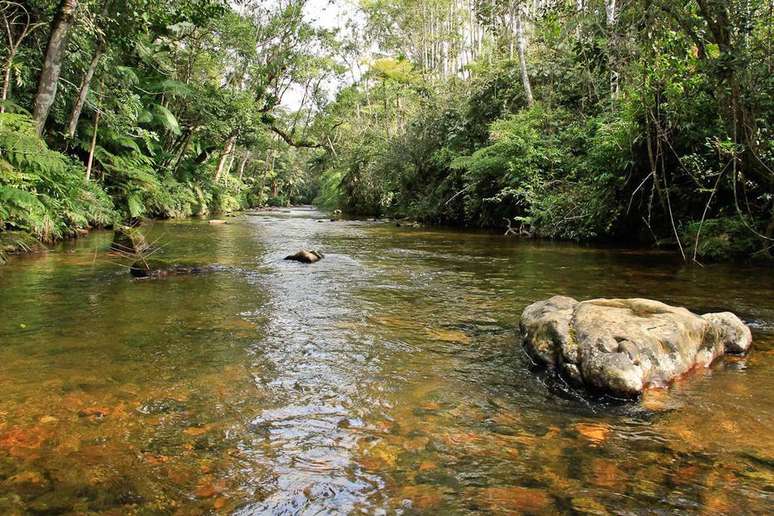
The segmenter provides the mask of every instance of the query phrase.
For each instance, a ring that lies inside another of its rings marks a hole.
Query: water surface
[[[308,208],[242,215],[219,227],[198,221],[157,223],[147,229],[148,238],[164,245],[160,255],[175,262],[215,265],[207,274],[134,281],[117,260],[106,255],[112,235],[105,232],[62,245],[46,255],[14,258],[0,273],[0,513],[192,514],[445,513],[707,513],[770,512],[774,493],[774,274],[771,269],[735,265],[685,266],[671,254],[518,241],[491,234],[395,227],[386,223],[332,222]],[[535,371],[517,343],[518,315],[527,304],[557,293],[582,298],[620,296],[650,297],[698,311],[733,310],[754,327],[754,352],[746,358],[726,358],[635,404],[613,405],[589,401]],[[302,247],[321,249],[327,258],[311,267],[281,259]]]

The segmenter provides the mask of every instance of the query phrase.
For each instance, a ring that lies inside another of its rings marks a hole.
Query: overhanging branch
[[[288,145],[299,148],[325,148],[324,145],[317,142],[313,142],[308,140],[303,140],[297,141],[293,139],[293,137],[283,130],[273,125],[268,125],[269,130],[270,130],[282,138]]]

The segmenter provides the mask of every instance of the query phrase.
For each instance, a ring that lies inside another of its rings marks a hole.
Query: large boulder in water
[[[568,297],[557,296],[532,304],[524,310],[520,324],[526,348],[537,360],[573,382],[598,392],[627,397],[636,396],[649,387],[661,387],[695,367],[707,367],[718,357],[726,353],[742,353],[748,350],[752,341],[750,330],[738,317],[728,312],[699,316],[685,309],[646,299],[597,299],[580,302]]]

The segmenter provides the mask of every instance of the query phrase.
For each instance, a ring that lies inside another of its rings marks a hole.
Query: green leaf
[[[156,121],[166,129],[178,136],[181,132],[179,124],[174,114],[165,107],[159,104],[155,104],[152,108],[154,112]]]

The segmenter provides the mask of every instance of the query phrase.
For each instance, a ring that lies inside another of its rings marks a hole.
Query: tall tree
[[[527,68],[526,59],[526,52],[527,46],[524,25],[524,16],[525,6],[519,5],[516,17],[516,25],[517,39],[519,62],[520,74],[528,107],[532,106],[534,101],[531,84]]]
[[[104,53],[104,43],[100,42],[87,68],[78,91],[78,95],[72,109],[69,119],[66,134],[68,138],[73,138],[75,134],[82,110],[85,104],[88,94],[91,82],[101,59]]]
[[[606,25],[608,29],[609,39],[608,49],[610,68],[610,92],[613,99],[619,98],[619,73],[616,69],[615,61],[616,43],[616,28],[617,14],[616,0],[605,0]]]
[[[100,28],[101,23],[108,13],[111,5],[111,0],[104,0],[103,8],[99,16],[94,20],[94,24],[97,28],[96,41],[94,52],[91,60],[85,71],[78,91],[78,95],[71,111],[67,125],[66,136],[69,138],[73,138],[75,134],[81,113],[86,101],[91,83],[93,79],[98,66],[107,49],[107,35],[102,32]]]
[[[67,37],[74,20],[79,0],[62,0],[51,25],[50,34],[38,82],[38,86],[33,107],[33,118],[38,135],[42,134],[51,107],[55,99],[60,75],[66,49]]]

